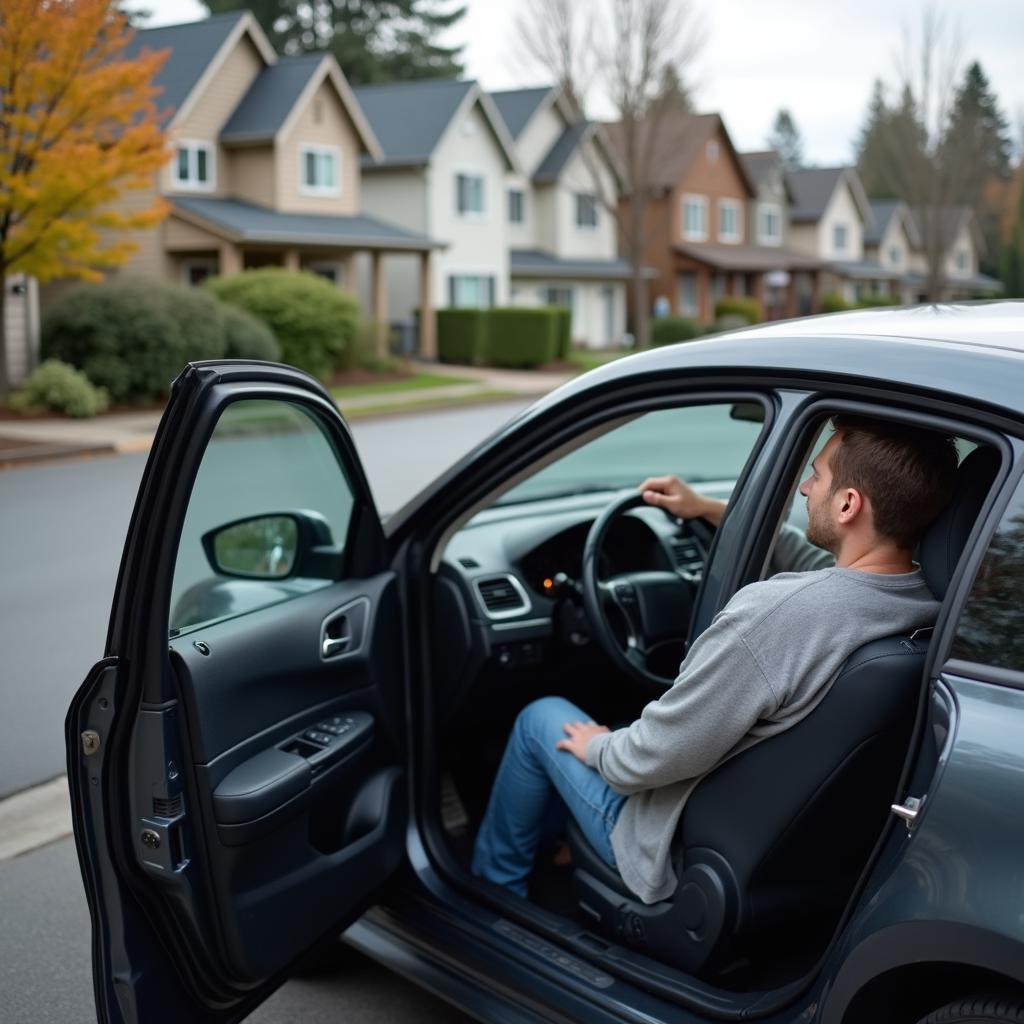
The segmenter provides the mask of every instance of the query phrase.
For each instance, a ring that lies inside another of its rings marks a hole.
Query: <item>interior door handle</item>
[[[894,804],[890,806],[893,813],[903,820],[907,827],[908,831],[912,829],[917,819],[925,798],[908,797],[903,804]]]
[[[323,657],[329,657],[335,654],[340,653],[348,647],[350,642],[350,637],[344,636],[338,638],[324,637],[322,645],[322,651]]]

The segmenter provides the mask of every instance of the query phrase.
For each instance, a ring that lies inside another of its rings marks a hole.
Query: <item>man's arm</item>
[[[677,477],[670,475],[659,477],[649,477],[639,487],[646,503],[666,509],[671,515],[681,519],[703,518],[717,528],[721,524],[727,505],[725,501],[700,495]]]

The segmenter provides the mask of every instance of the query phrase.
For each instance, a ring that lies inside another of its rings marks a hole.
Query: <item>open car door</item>
[[[404,643],[398,580],[388,569],[381,524],[349,433],[328,393],[306,375],[281,365],[206,361],[188,366],[175,383],[141,483],[120,568],[104,658],[92,670],[68,710],[66,733],[75,836],[92,917],[94,981],[100,1022],[236,1021],[277,988],[304,951],[357,917],[401,861],[407,817],[403,763]]]

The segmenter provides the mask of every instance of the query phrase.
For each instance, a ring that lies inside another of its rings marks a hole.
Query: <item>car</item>
[[[829,1023],[1024,1020],[1024,303],[1001,302],[861,311],[765,325],[625,357],[568,382],[517,416],[382,522],[349,431],[325,389],[298,370],[274,364],[225,361],[191,363],[174,383],[140,486],[118,577],[105,650],[71,703],[65,726],[75,837],[92,918],[96,1009],[100,1022],[240,1021],[312,955],[338,937],[484,1021],[800,1021]],[[570,829],[571,865],[540,857],[527,900],[471,876],[468,853],[514,715],[535,697],[562,693],[608,723],[627,722],[670,684],[687,646],[739,588],[772,573],[782,537],[804,524],[796,485],[837,413],[865,413],[954,435],[961,456],[956,495],[923,540],[918,557],[942,608],[934,630],[877,641],[853,654],[819,706],[802,722],[719,766],[698,784],[674,839],[677,892],[660,904],[642,905]],[[718,530],[644,506],[635,489],[646,474],[672,472],[729,504]]]

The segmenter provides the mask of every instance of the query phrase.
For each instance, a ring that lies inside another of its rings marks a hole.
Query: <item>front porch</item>
[[[371,269],[370,301],[362,313],[374,326],[377,354],[387,355],[388,325],[388,303],[385,261],[389,255],[418,256],[419,311],[417,347],[420,358],[436,359],[437,349],[432,297],[432,253],[442,244],[366,216],[316,216],[284,213],[235,200],[175,197],[171,214],[162,229],[168,270],[176,284],[194,285],[213,274],[228,275],[268,266],[315,273],[357,296],[354,265],[357,254],[368,253]]]

